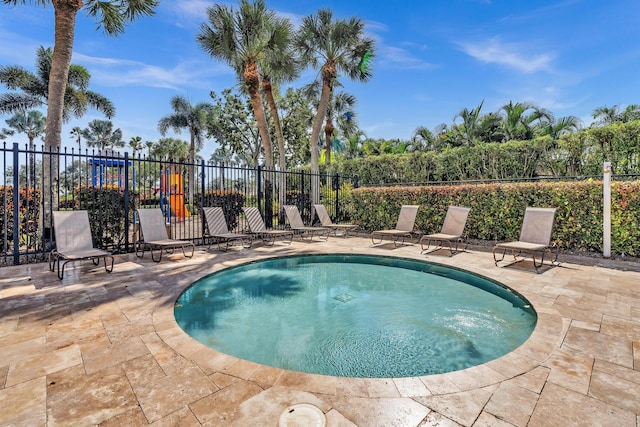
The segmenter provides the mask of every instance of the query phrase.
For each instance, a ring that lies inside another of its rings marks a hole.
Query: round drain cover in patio
[[[300,404],[296,404],[289,407],[284,411],[282,413],[279,419],[279,427],[326,427],[326,419],[324,413],[317,407],[311,404],[302,403]]]

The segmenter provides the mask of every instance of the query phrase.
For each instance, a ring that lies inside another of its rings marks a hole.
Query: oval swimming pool
[[[183,292],[176,302],[174,310],[176,321],[183,330],[200,342],[225,354],[282,369],[336,376],[378,378],[418,376],[455,371],[496,359],[518,347],[531,335],[538,317],[528,301],[501,284],[468,272],[438,264],[401,258],[363,255],[313,255],[277,258],[253,262],[216,272],[197,281]]]

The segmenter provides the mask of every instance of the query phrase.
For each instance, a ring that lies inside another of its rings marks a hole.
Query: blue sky
[[[557,118],[572,115],[582,119],[585,126],[590,124],[592,111],[600,106],[640,104],[640,3],[635,0],[583,0],[549,1],[495,0],[368,1],[346,0],[325,2],[268,0],[267,5],[297,25],[303,17],[314,13],[321,7],[331,8],[337,18],[357,17],[365,21],[365,32],[376,40],[376,55],[371,64],[373,78],[365,84],[343,80],[344,90],[357,97],[358,123],[368,137],[409,139],[419,125],[432,129],[441,123],[451,124],[455,116],[464,108],[472,109],[484,101],[483,113],[495,111],[510,101],[532,102],[553,112]],[[136,135],[148,140],[158,140],[157,123],[160,118],[172,112],[169,101],[174,95],[183,95],[194,103],[210,101],[209,91],[219,92],[236,84],[235,76],[227,65],[213,60],[194,42],[200,26],[206,19],[206,7],[215,3],[202,0],[163,0],[154,17],[142,19],[127,27],[125,34],[115,38],[104,35],[94,20],[81,11],[78,15],[72,62],[86,67],[92,74],[90,88],[110,99],[116,106],[114,126],[122,129],[125,141]],[[0,65],[20,65],[33,71],[38,46],[53,46],[53,9],[27,5],[16,7],[0,4]],[[90,120],[105,118],[93,110],[86,115],[65,125],[62,136],[64,145],[73,146],[69,131],[74,126],[85,127]],[[315,79],[316,71],[306,70],[292,86],[298,87]],[[200,154],[207,160],[216,145],[209,140]],[[6,127],[5,120],[10,116],[0,116],[0,126]],[[10,141],[26,142],[26,138],[17,137]],[[188,141],[188,135],[184,133],[178,136]]]

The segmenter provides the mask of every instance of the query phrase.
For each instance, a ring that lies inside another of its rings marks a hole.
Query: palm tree
[[[227,62],[234,70],[248,93],[264,149],[265,167],[268,171],[273,169],[273,157],[271,141],[260,91],[260,67],[266,65],[268,56],[281,56],[273,52],[286,51],[288,45],[290,25],[268,8],[263,0],[256,0],[253,4],[246,0],[241,0],[238,10],[218,4],[207,9],[209,24],[203,23],[196,38],[202,49],[213,57]],[[272,210],[272,182],[268,173],[265,179],[265,218],[267,226],[271,226]],[[268,74],[273,70],[265,66],[264,71]]]
[[[26,181],[35,185],[35,172],[34,139],[44,134],[46,119],[40,111],[36,110],[32,110],[30,111],[17,113],[9,119],[6,122],[8,126],[14,129],[19,133],[25,133],[29,141],[29,176]]]
[[[62,127],[68,83],[72,74],[70,69],[74,40],[76,17],[79,10],[83,7],[88,16],[95,17],[107,35],[117,35],[124,32],[124,25],[135,20],[140,16],[154,14],[154,9],[158,4],[158,0],[88,0],[84,1],[76,0],[3,0],[5,4],[19,5],[28,3],[45,6],[53,5],[55,23],[54,46],[51,58],[47,94],[47,115],[45,134],[45,150],[54,151],[61,147],[62,137]],[[53,191],[54,186],[49,182],[50,176],[57,176],[57,162],[45,162],[44,177],[44,188],[51,193],[44,197],[44,214],[45,237],[50,237],[51,218],[50,213],[57,204],[57,193]]]
[[[480,121],[480,113],[484,100],[475,109],[471,110],[465,108],[458,113],[454,118],[453,134],[460,141],[461,145],[472,146],[482,141],[479,140],[480,128],[479,129]],[[455,124],[455,120],[459,117],[463,120],[461,124]]]
[[[307,16],[303,20],[295,41],[296,46],[303,64],[316,68],[320,67],[320,75],[322,83],[321,93],[315,117],[313,122],[310,145],[311,149],[311,173],[317,177],[319,173],[318,154],[318,143],[322,125],[326,115],[331,93],[339,75],[343,74],[354,80],[365,82],[371,78],[370,70],[361,63],[366,54],[373,58],[374,40],[364,35],[364,23],[355,17],[348,20],[334,20],[331,9],[321,9],[314,15]],[[316,204],[319,200],[319,179],[312,186],[312,199]]]
[[[88,123],[88,127],[82,131],[82,136],[85,138],[87,147],[96,147],[101,152],[109,147],[124,147],[125,143],[122,139],[122,132],[119,128],[114,130],[113,129],[113,123],[108,120],[100,120],[96,119]]]
[[[208,116],[213,113],[214,107],[210,104],[202,103],[192,106],[188,100],[182,96],[176,96],[171,99],[171,106],[175,112],[160,119],[158,126],[158,131],[164,136],[171,127],[176,133],[180,134],[181,130],[186,128],[190,133],[188,182],[189,204],[193,205],[194,190],[195,182],[195,162],[196,152],[202,150],[204,143],[204,136],[207,128],[208,120]]]
[[[325,155],[327,167],[327,174],[331,172],[331,157],[332,143],[337,136],[335,131],[339,129],[344,136],[347,137],[354,132],[357,127],[355,121],[355,114],[354,109],[356,102],[356,97],[345,92],[331,93],[329,106],[328,104],[324,129],[325,137]],[[337,123],[334,125],[334,117]]]
[[[131,138],[129,142],[129,147],[131,148],[133,153],[132,153],[134,157],[140,151],[141,151],[143,146],[142,139],[139,135],[135,137],[131,137]]]
[[[14,133],[14,131],[4,128],[0,128],[0,140],[6,140],[8,137],[13,135]]]
[[[33,73],[19,66],[6,66],[0,67],[0,81],[11,90],[18,91],[0,95],[0,113],[13,113],[23,111],[30,108],[36,108],[49,103],[49,90],[53,50],[41,46],[36,52],[36,72]],[[64,90],[62,118],[65,123],[72,117],[79,118],[83,116],[89,107],[94,108],[110,118],[115,114],[115,109],[111,101],[98,93],[88,90],[90,74],[86,68],[72,63],[69,68],[68,77]]]
[[[78,151],[80,154],[81,150],[82,130],[79,126],[76,126],[71,130],[70,135],[74,138],[78,145]]]
[[[213,57],[224,61],[232,67],[249,95],[251,103],[258,126],[264,149],[265,165],[266,169],[273,169],[272,148],[269,132],[260,92],[260,73],[259,66],[276,46],[284,48],[289,38],[282,35],[287,26],[274,12],[267,9],[265,2],[261,0],[251,3],[247,0],[241,0],[239,10],[219,4],[207,8],[208,24],[203,22],[196,39],[201,48]]]
[[[262,89],[266,99],[273,122],[276,139],[278,146],[279,162],[279,170],[286,171],[287,168],[284,138],[278,110],[273,93],[273,86],[294,80],[299,74],[299,63],[295,57],[295,53],[291,48],[291,24],[288,20],[275,18],[274,22],[273,33],[274,39],[278,39],[278,43],[274,43],[265,53],[264,57],[259,65],[261,70]]]
[[[598,126],[605,126],[610,125],[616,122],[627,122],[640,119],[640,105],[636,104],[630,104],[620,113],[620,108],[617,104],[612,107],[598,107],[593,111],[592,116],[596,121],[594,124]]]
[[[504,111],[502,126],[504,133],[505,140],[528,140],[533,138],[534,121],[541,122],[545,120],[548,121],[553,119],[552,115],[549,111],[542,109],[531,103],[510,102],[502,107],[500,111]],[[533,110],[529,115],[525,113],[530,110]]]
[[[61,145],[61,134],[65,101],[70,72],[70,66],[73,48],[76,16],[82,7],[88,15],[96,18],[107,35],[117,35],[123,33],[125,24],[134,20],[142,15],[152,15],[157,4],[158,0],[141,0],[131,1],[127,0],[109,1],[88,0],[84,2],[76,0],[32,0],[28,3],[45,6],[51,4],[55,13],[55,43],[51,59],[47,95],[47,118],[45,142],[46,149],[58,149]],[[5,4],[25,4],[28,0],[3,0]]]

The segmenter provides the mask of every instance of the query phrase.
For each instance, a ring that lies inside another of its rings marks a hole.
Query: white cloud
[[[132,85],[152,87],[177,89],[186,86],[193,87],[210,88],[211,84],[208,78],[217,75],[227,75],[231,74],[231,69],[215,62],[202,64],[197,61],[183,61],[170,68],[166,68],[137,61],[87,56],[82,54],[74,53],[74,61],[80,64],[90,65],[92,79],[96,83],[108,86],[123,86]]]
[[[495,37],[485,41],[477,42],[461,43],[460,45],[463,52],[476,59],[485,63],[493,63],[506,66],[527,73],[531,73],[539,71],[549,71],[553,57],[549,54],[544,54],[532,55],[527,53],[522,46],[512,43],[503,43],[499,38]]]

